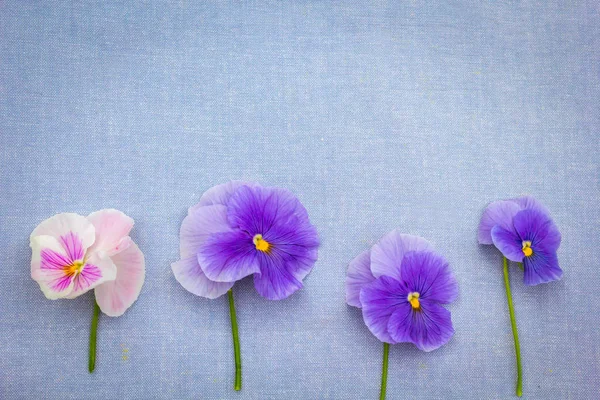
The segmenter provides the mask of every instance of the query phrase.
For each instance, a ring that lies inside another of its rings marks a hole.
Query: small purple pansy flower
[[[517,367],[517,374],[516,395],[520,397],[522,393],[522,371],[519,340],[510,287],[508,270],[509,260],[515,262],[522,263],[525,285],[532,286],[561,279],[563,272],[558,263],[557,251],[561,241],[561,235],[556,225],[551,218],[546,207],[531,196],[525,196],[517,198],[492,202],[485,209],[480,222],[478,232],[478,241],[482,244],[493,244],[503,254],[503,269],[505,288],[507,295],[509,311],[515,344]]]
[[[48,299],[72,299],[94,289],[95,298],[90,345],[89,371],[93,372],[95,365],[96,331],[100,309],[106,315],[114,317],[122,315],[138,298],[145,279],[145,262],[143,254],[128,235],[134,224],[134,220],[118,210],[106,209],[92,213],[86,217],[73,213],[61,213],[41,222],[30,235],[30,245],[32,249],[31,276],[39,285],[41,290]]]
[[[385,397],[389,344],[404,343],[413,343],[418,349],[429,352],[438,348],[447,343],[454,333],[450,312],[442,306],[455,300],[458,295],[458,285],[446,260],[434,251],[430,243],[421,237],[403,234],[396,229],[383,237],[370,249],[364,252],[351,261],[348,268],[346,284],[346,304],[362,309],[363,320],[368,328],[380,341],[384,342],[384,360],[381,396]]]
[[[240,181],[232,181],[211,188],[204,193],[199,203],[189,208],[188,214],[183,220],[180,231],[180,260],[171,265],[176,279],[185,289],[198,296],[214,299],[228,292],[232,322],[236,368],[235,390],[241,390],[241,367],[239,363],[239,344],[237,340],[237,325],[233,300],[232,288],[236,281],[252,275],[257,292],[266,299],[273,300],[284,299],[303,287],[303,280],[313,267],[317,259],[318,237],[315,227],[310,223],[307,211],[297,198],[288,190],[274,187],[265,187],[258,184]]]

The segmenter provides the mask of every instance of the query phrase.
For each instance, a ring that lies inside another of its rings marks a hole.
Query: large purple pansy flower
[[[443,305],[454,301],[458,294],[458,284],[451,272],[447,261],[433,250],[431,245],[424,238],[403,234],[395,230],[386,235],[369,250],[362,253],[349,263],[346,284],[346,300],[349,305],[362,309],[364,322],[372,333],[384,343],[384,360],[381,393],[381,398],[385,398],[389,344],[404,342],[412,343],[422,351],[433,351],[448,342],[454,333],[450,313]]]
[[[288,190],[274,187],[264,187],[258,184],[239,181],[233,181],[214,187],[205,192],[199,203],[189,208],[180,230],[180,260],[171,265],[176,278],[185,289],[199,296],[214,299],[228,292],[233,335],[236,370],[234,389],[241,390],[241,364],[237,325],[232,288],[235,282],[252,274],[255,287],[259,294],[270,300],[278,300],[286,298],[303,286],[303,280],[313,267],[317,259],[318,237],[315,227],[311,224],[306,210],[297,198]]]
[[[208,189],[197,205],[190,208],[187,216],[182,223],[180,233],[180,252],[181,260],[172,264],[175,277],[187,290],[202,297],[215,298],[225,294],[235,282],[253,274],[255,287],[259,294],[268,299],[277,300],[287,297],[302,287],[302,281],[312,268],[317,258],[318,237],[315,227],[311,224],[306,210],[297,198],[288,190],[274,187],[264,187],[254,183],[233,181]]]
[[[491,202],[488,206],[482,216],[478,232],[478,239],[481,244],[494,244],[508,260],[523,263],[524,271],[524,283],[529,286],[561,279],[563,272],[558,264],[557,251],[561,240],[561,236],[547,209],[532,197],[527,196],[515,199]]]

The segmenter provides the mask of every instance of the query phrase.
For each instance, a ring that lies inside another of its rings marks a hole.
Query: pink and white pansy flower
[[[30,237],[30,245],[32,249],[31,275],[48,299],[74,298],[94,288],[96,301],[103,313],[109,316],[120,316],[133,304],[138,297],[145,279],[145,263],[143,254],[128,235],[134,224],[134,220],[118,210],[106,209],[92,213],[86,217],[73,213],[61,213],[43,221],[35,228]]]

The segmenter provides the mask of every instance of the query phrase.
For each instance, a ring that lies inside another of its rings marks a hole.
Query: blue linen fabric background
[[[427,354],[408,344],[391,346],[388,399],[504,399],[514,397],[515,360],[499,252],[476,242],[476,228],[487,202],[531,193],[548,206],[564,237],[558,256],[565,273],[563,281],[525,288],[519,269],[510,269],[523,355],[525,399],[596,399],[600,397],[599,197],[600,117],[600,8],[597,1],[407,2],[293,2],[207,3],[192,1],[99,2],[5,1],[0,2],[0,397],[4,399],[374,399],[379,393],[382,345],[364,325],[360,311],[344,304],[346,263],[393,228],[428,238],[450,262],[460,284],[460,299],[450,306],[456,333],[446,346]],[[207,188],[231,179],[255,180],[291,189],[305,205],[321,236],[320,257],[302,290],[282,302],[261,299],[248,279],[235,286],[243,361],[243,391],[233,392],[233,355],[227,299],[207,300],[188,293],[174,280],[169,263],[177,260],[179,226],[188,209]],[[29,234],[40,221],[60,212],[88,213],[108,206],[121,209],[137,221],[132,236],[146,255],[147,278],[139,300],[120,318],[100,317],[96,373],[87,373],[88,334],[92,310],[92,293],[70,301],[47,301],[29,274]]]

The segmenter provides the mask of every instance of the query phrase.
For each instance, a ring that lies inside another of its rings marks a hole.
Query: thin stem
[[[516,395],[521,398],[522,395],[522,370],[520,348],[518,333],[511,292],[508,271],[508,260],[503,256],[503,264],[504,282],[505,286],[512,329],[515,346],[517,368],[517,372]]]
[[[386,396],[387,377],[388,373],[388,369],[389,347],[389,343],[384,343],[383,362],[382,366],[381,387],[380,396],[380,400],[385,400]]]
[[[100,309],[98,305],[94,299],[94,307],[92,320],[91,325],[89,347],[89,363],[88,367],[90,374],[95,370],[96,353],[97,331],[98,321]]]
[[[233,342],[235,361],[235,378],[234,389],[240,392],[242,383],[241,366],[240,346],[239,341],[238,328],[235,308],[233,295],[232,288],[228,292],[229,307],[230,313]]]

